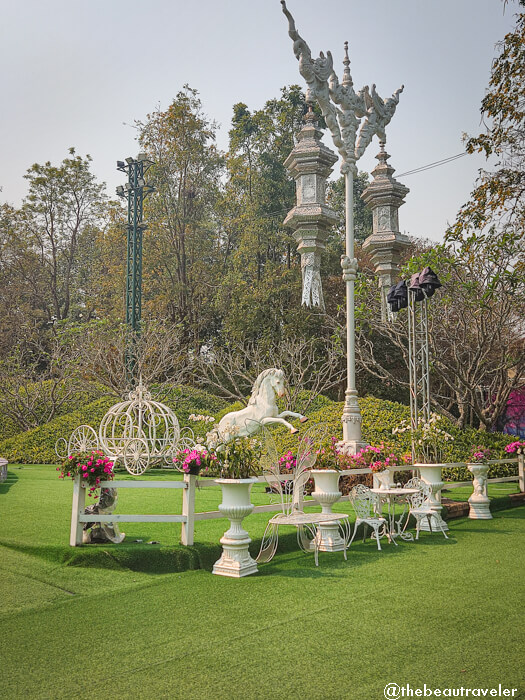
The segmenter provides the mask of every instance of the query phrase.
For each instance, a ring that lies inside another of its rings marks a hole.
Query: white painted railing
[[[195,495],[197,488],[217,487],[214,479],[199,478],[197,485],[197,477],[192,475],[183,475],[183,481],[151,481],[143,479],[131,480],[117,480],[101,482],[100,486],[106,488],[126,489],[149,488],[182,489],[182,514],[126,514],[114,513],[107,515],[84,514],[86,489],[81,485],[79,475],[74,481],[70,539],[70,546],[82,545],[83,522],[181,522],[181,544],[191,546],[194,542],[195,521],[223,518],[225,516],[219,511],[195,512]],[[519,455],[518,457],[492,461],[488,464],[518,464],[518,476],[489,479],[489,483],[498,483],[518,481],[520,490],[525,492],[525,455]],[[253,512],[275,512],[281,510],[281,503],[255,506]],[[341,471],[341,476],[372,474],[368,467]],[[439,492],[443,488],[449,489],[464,486],[472,486],[472,481],[440,483]],[[392,467],[391,472],[411,471],[417,468],[413,465]],[[465,466],[464,462],[447,464],[447,468]],[[257,477],[257,483],[267,483],[265,477]],[[290,480],[290,475],[282,474],[281,481]],[[304,505],[316,505],[316,501],[306,501]],[[343,496],[340,500],[347,501],[349,496]]]

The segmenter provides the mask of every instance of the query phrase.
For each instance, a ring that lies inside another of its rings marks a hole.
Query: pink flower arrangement
[[[114,463],[107,458],[102,451],[94,451],[87,453],[78,453],[71,455],[56,469],[60,471],[59,478],[69,477],[74,478],[79,474],[83,482],[89,489],[88,493],[96,499],[98,496],[94,494],[100,486],[101,481],[108,481],[114,479],[114,474],[113,469]]]
[[[477,447],[472,447],[471,452],[469,457],[469,461],[474,462],[480,463],[484,463],[488,462],[491,458],[492,454],[492,450],[483,446],[475,446]]]
[[[173,459],[174,466],[184,473],[189,474],[197,475],[202,472],[206,474],[217,460],[216,455],[210,452],[204,447],[200,445],[195,445],[194,449],[187,448],[179,451]]]
[[[354,455],[345,456],[348,464],[345,468],[349,469],[354,468],[364,468],[369,467],[372,472],[380,472],[392,467],[402,464],[409,464],[411,460],[411,455],[406,454],[399,458],[382,443],[378,446],[374,446],[370,445],[363,448]]]
[[[292,452],[288,451],[279,458],[279,464],[281,473],[286,473],[295,469],[296,465],[296,459]]]
[[[515,441],[505,446],[505,452],[510,454],[515,453],[521,453],[525,452],[525,441]]]

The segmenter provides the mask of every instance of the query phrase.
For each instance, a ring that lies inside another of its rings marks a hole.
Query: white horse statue
[[[302,423],[308,419],[301,414],[290,411],[284,411],[280,413],[276,401],[276,397],[282,397],[285,392],[285,379],[283,369],[270,368],[260,373],[253,386],[251,396],[246,408],[226,414],[220,421],[217,427],[217,431],[222,443],[228,442],[235,437],[244,437],[255,434],[261,427],[272,423],[281,424],[289,428],[292,434],[299,431],[292,424],[285,420],[285,417],[299,418]]]

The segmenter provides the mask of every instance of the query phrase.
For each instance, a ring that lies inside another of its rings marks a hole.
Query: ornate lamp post
[[[333,60],[330,51],[326,56],[321,52],[319,58],[313,60],[310,49],[296,29],[294,19],[287,9],[285,0],[281,0],[283,11],[289,22],[289,35],[293,42],[294,53],[299,63],[299,71],[307,83],[306,102],[318,102],[334,143],[342,158],[341,172],[345,175],[346,237],[346,249],[341,261],[346,291],[347,337],[347,386],[342,420],[343,426],[343,440],[338,447],[348,453],[354,453],[367,443],[362,441],[361,416],[358,403],[355,376],[355,346],[354,285],[358,267],[354,252],[353,189],[353,179],[357,172],[356,162],[362,156],[374,135],[378,136],[382,150],[386,141],[385,127],[393,117],[403,86],[385,101],[379,96],[373,84],[371,91],[367,85],[357,93],[353,90],[347,41],[345,47],[343,80],[341,85],[333,67]]]
[[[374,179],[363,193],[362,198],[373,214],[373,233],[363,242],[363,249],[370,252],[375,271],[378,276],[381,295],[381,304],[382,320],[386,321],[388,316],[387,309],[387,291],[396,283],[400,270],[399,265],[402,252],[410,243],[408,236],[401,234],[399,230],[399,222],[398,209],[404,203],[404,199],[410,190],[393,178],[394,168],[387,162],[390,157],[383,148],[376,157],[379,163],[372,172]]]
[[[136,360],[134,350],[134,344],[136,337],[140,332],[142,285],[142,244],[143,232],[147,226],[143,221],[143,199],[155,189],[151,186],[147,185],[143,177],[153,162],[147,159],[146,154],[140,153],[136,160],[131,157],[126,158],[125,162],[117,160],[117,169],[127,174],[128,182],[123,186],[118,186],[116,191],[118,196],[128,200],[127,247],[127,267],[125,303],[126,309],[126,324],[131,332],[126,357],[126,371],[128,382],[131,386],[135,379],[135,368]]]
[[[332,171],[332,166],[337,160],[337,156],[321,142],[322,132],[318,127],[316,114],[311,110],[304,117],[305,124],[298,136],[298,142],[284,163],[288,171],[296,181],[296,205],[288,214],[283,224],[293,228],[301,258],[301,266],[303,283],[302,296],[302,303],[309,307],[316,306],[323,312],[325,308],[320,273],[321,254],[324,249],[330,226],[339,219],[333,209],[326,204],[325,197],[326,179]]]

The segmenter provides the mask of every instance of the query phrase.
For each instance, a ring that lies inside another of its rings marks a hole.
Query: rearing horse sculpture
[[[261,426],[273,423],[281,424],[289,428],[292,434],[298,431],[292,424],[285,420],[285,417],[299,418],[302,423],[308,419],[301,414],[290,411],[279,412],[276,397],[282,397],[285,392],[285,379],[283,369],[270,368],[260,373],[253,386],[252,393],[246,408],[226,414],[220,421],[216,429],[223,443],[228,442],[235,437],[244,437],[255,434]]]

